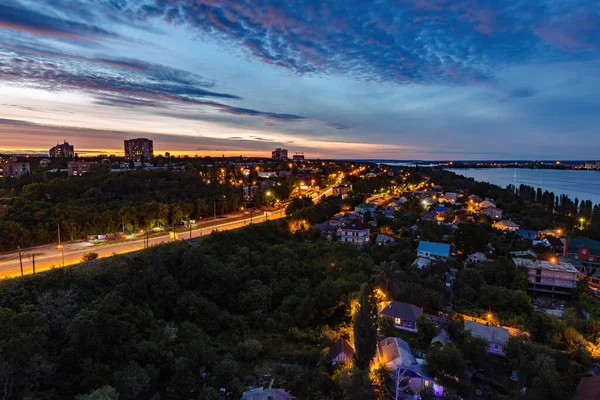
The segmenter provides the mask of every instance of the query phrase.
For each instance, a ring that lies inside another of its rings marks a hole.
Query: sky
[[[280,146],[308,157],[411,160],[560,159],[600,159],[600,9],[597,0],[415,0],[0,0],[0,152],[43,151],[66,139],[79,154],[122,153],[124,138],[147,137],[154,140],[155,153],[264,156]]]

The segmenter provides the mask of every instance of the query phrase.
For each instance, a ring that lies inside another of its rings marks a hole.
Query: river
[[[569,196],[573,201],[576,197],[580,200],[590,200],[595,204],[600,204],[600,171],[574,170],[536,169],[502,168],[474,168],[470,169],[448,169],[448,170],[464,176],[472,178],[477,181],[486,182],[500,186],[505,187],[512,184],[518,187],[520,183],[552,192],[556,195],[565,194]]]

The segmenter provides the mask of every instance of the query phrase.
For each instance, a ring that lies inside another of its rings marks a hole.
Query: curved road
[[[38,272],[79,263],[83,254],[92,251],[98,253],[100,258],[119,254],[123,254],[141,250],[145,247],[145,238],[137,238],[132,240],[96,245],[88,242],[70,243],[65,243],[62,250],[56,248],[55,244],[40,246],[24,250],[22,254],[23,274],[31,274],[33,270],[32,254],[35,254],[35,271]],[[240,228],[246,226],[250,223],[250,215],[246,219],[228,222],[224,220],[221,224],[204,227],[199,226],[191,231],[191,237],[196,238],[211,234],[214,230],[228,230]],[[21,270],[18,253],[0,255],[0,277],[10,278],[20,276]],[[285,208],[264,212],[253,216],[252,223],[258,223],[264,222],[268,219],[277,219],[285,216]],[[150,246],[173,241],[167,233],[159,236],[150,237],[148,241]],[[190,231],[179,232],[180,239],[190,239]]]

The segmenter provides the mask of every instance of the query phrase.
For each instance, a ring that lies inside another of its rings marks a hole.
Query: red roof
[[[583,377],[578,386],[575,397],[575,400],[600,400],[600,376]]]

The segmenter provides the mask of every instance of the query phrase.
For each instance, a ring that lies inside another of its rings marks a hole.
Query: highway
[[[33,267],[32,254],[35,254],[35,273],[51,269],[80,263],[82,255],[87,252],[97,252],[100,258],[107,257],[118,254],[123,254],[138,251],[145,247],[146,237],[138,237],[130,240],[97,245],[87,242],[63,243],[63,249],[57,249],[56,244],[43,245],[24,250],[22,254],[23,274],[27,275],[33,273]],[[243,220],[229,221],[225,218],[221,224],[204,227],[199,225],[191,231],[191,238],[198,238],[210,234],[216,230],[228,230],[240,228],[249,225],[252,217],[248,216]],[[0,277],[11,278],[21,276],[21,266],[18,253],[0,254]],[[269,220],[285,217],[285,207],[271,211],[262,211],[252,216],[253,223],[260,223]],[[167,232],[158,236],[150,236],[148,240],[149,246],[152,246],[173,241]],[[179,233],[179,239],[190,239],[190,231]]]

